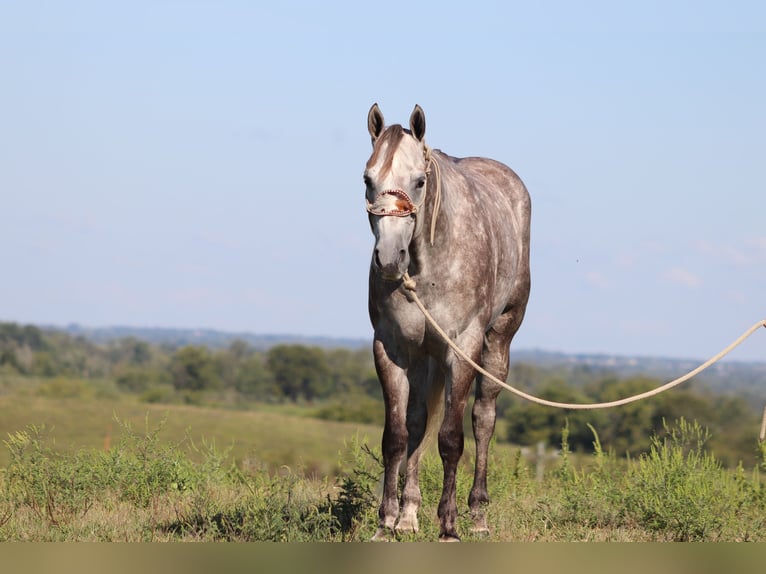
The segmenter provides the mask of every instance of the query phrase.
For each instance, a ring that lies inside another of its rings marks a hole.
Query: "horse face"
[[[376,103],[371,109],[368,118],[368,128],[373,142],[373,152],[367,163],[364,176],[368,209],[371,228],[375,238],[375,244],[372,261],[373,268],[385,280],[398,281],[408,269],[410,261],[409,246],[419,226],[417,214],[425,199],[426,163],[424,156],[424,144],[425,120],[421,109],[417,105],[410,119],[410,131],[405,131],[399,124],[384,128],[383,117]]]
[[[415,227],[415,220],[413,215],[405,218],[395,217],[385,217],[370,215],[370,221],[375,240],[375,244],[372,262],[373,267],[385,280],[396,281],[400,280],[408,268],[410,263],[409,246]]]

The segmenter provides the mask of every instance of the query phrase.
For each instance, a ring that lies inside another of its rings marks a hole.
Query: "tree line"
[[[83,337],[16,323],[0,323],[0,383],[3,376],[58,377],[112,380],[120,391],[134,394],[148,402],[184,402],[195,404],[222,402],[246,406],[250,402],[315,404],[317,417],[383,424],[382,398],[370,349],[323,348],[297,344],[279,344],[266,349],[256,349],[240,339],[219,350],[200,345],[171,346],[152,344],[130,337],[97,344]],[[755,460],[758,414],[755,406],[734,395],[721,395],[688,383],[683,387],[647,400],[612,409],[593,411],[566,411],[531,404],[503,391],[498,402],[498,439],[526,446],[542,442],[555,447],[560,440],[562,429],[567,426],[570,447],[591,452],[596,429],[601,444],[621,455],[636,455],[649,449],[651,433],[661,433],[665,424],[681,417],[698,421],[711,430],[711,445],[720,459],[732,465],[741,460]],[[561,372],[553,368],[515,362],[510,369],[509,382],[546,399],[570,402],[601,402],[629,396],[658,386],[661,382],[648,377],[636,376],[621,378],[602,371]],[[466,431],[470,433],[470,408],[466,414]]]
[[[148,391],[157,386],[168,386],[181,393],[203,393],[209,391],[232,391],[250,399],[268,401],[316,401],[347,393],[376,394],[377,380],[369,350],[330,349],[301,345],[276,345],[266,350],[258,350],[239,340],[232,342],[227,348],[214,350],[199,344],[176,347],[150,344],[132,337],[124,338],[97,345],[82,337],[15,323],[0,323],[0,372],[39,377],[68,376],[86,378],[112,378],[121,390],[137,393]]]

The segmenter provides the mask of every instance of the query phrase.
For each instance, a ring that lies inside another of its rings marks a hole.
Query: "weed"
[[[372,531],[376,522],[376,509],[379,501],[375,492],[383,469],[382,456],[379,450],[373,450],[356,435],[350,440],[341,456],[340,467],[344,469],[337,482],[337,494],[334,498],[328,497],[327,503],[331,513],[337,523],[337,532],[342,540],[353,540],[362,527]]]
[[[558,475],[561,488],[561,513],[556,519],[556,523],[569,522],[591,527],[604,528],[612,527],[620,523],[621,511],[620,507],[624,485],[620,465],[613,453],[604,453],[596,428],[589,424],[587,425],[593,435],[594,454],[588,464],[579,469],[575,468],[569,461],[569,451],[566,440],[562,440],[562,460]],[[562,435],[566,438],[566,426]]]
[[[27,429],[10,435],[4,443],[10,453],[11,461],[5,473],[5,493],[6,503],[17,507],[23,505],[29,508],[41,519],[53,526],[58,526],[68,523],[74,516],[87,514],[97,494],[100,485],[94,476],[98,468],[92,456],[84,452],[78,452],[71,459],[55,452],[46,444],[46,430],[44,426],[31,426]]]
[[[719,462],[703,448],[710,434],[696,422],[689,423],[682,418],[673,428],[665,424],[666,435],[662,438],[653,436],[649,453],[641,456],[631,468],[629,479],[630,489],[625,500],[625,511],[633,516],[643,526],[653,531],[664,531],[675,541],[696,541],[714,539],[725,524],[734,518],[735,510],[742,505],[742,489],[737,486],[734,475],[723,469]]]

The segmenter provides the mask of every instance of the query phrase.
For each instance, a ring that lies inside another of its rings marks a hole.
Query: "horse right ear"
[[[410,129],[413,136],[418,140],[422,142],[424,140],[426,127],[425,116],[423,109],[418,105],[416,104],[410,117]]]
[[[384,129],[384,118],[377,103],[374,103],[368,113],[368,130],[370,134],[373,145]]]

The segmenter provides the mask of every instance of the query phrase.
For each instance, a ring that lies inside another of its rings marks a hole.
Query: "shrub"
[[[734,475],[724,469],[714,456],[703,448],[710,434],[696,422],[689,423],[682,417],[673,428],[665,425],[666,434],[662,438],[652,437],[650,451],[642,456],[632,465],[629,478],[630,488],[625,501],[625,510],[642,525],[651,530],[667,532],[673,540],[684,541],[714,540],[723,527],[734,519],[739,508],[747,502],[743,497],[743,490],[738,486]]]
[[[334,528],[343,540],[353,540],[361,529],[373,531],[377,522],[377,507],[379,502],[376,491],[383,469],[382,456],[379,450],[373,450],[356,435],[346,447],[345,456],[340,460],[340,465],[343,470],[338,479],[338,495],[334,498],[328,498],[328,504],[337,523]]]
[[[41,384],[36,392],[42,397],[58,399],[73,398],[78,398],[82,399],[91,397],[93,393],[87,382],[81,379],[73,379],[62,377],[57,377]]]
[[[176,400],[176,392],[170,385],[157,385],[147,389],[140,395],[139,400],[146,403],[153,404],[160,404],[171,403]]]
[[[343,402],[336,402],[330,403],[318,409],[315,416],[320,419],[342,422],[354,422],[366,424],[372,424],[379,423],[384,420],[384,410],[382,401],[362,396],[359,396]]]
[[[5,484],[5,499],[7,504],[16,508],[24,506],[32,510],[37,517],[53,526],[65,524],[78,515],[84,515],[91,507],[101,486],[97,476],[99,466],[93,453],[80,452],[70,457],[52,451],[46,444],[46,430],[44,426],[31,426],[26,430],[11,434],[4,443],[10,454],[10,463],[6,471]]]

